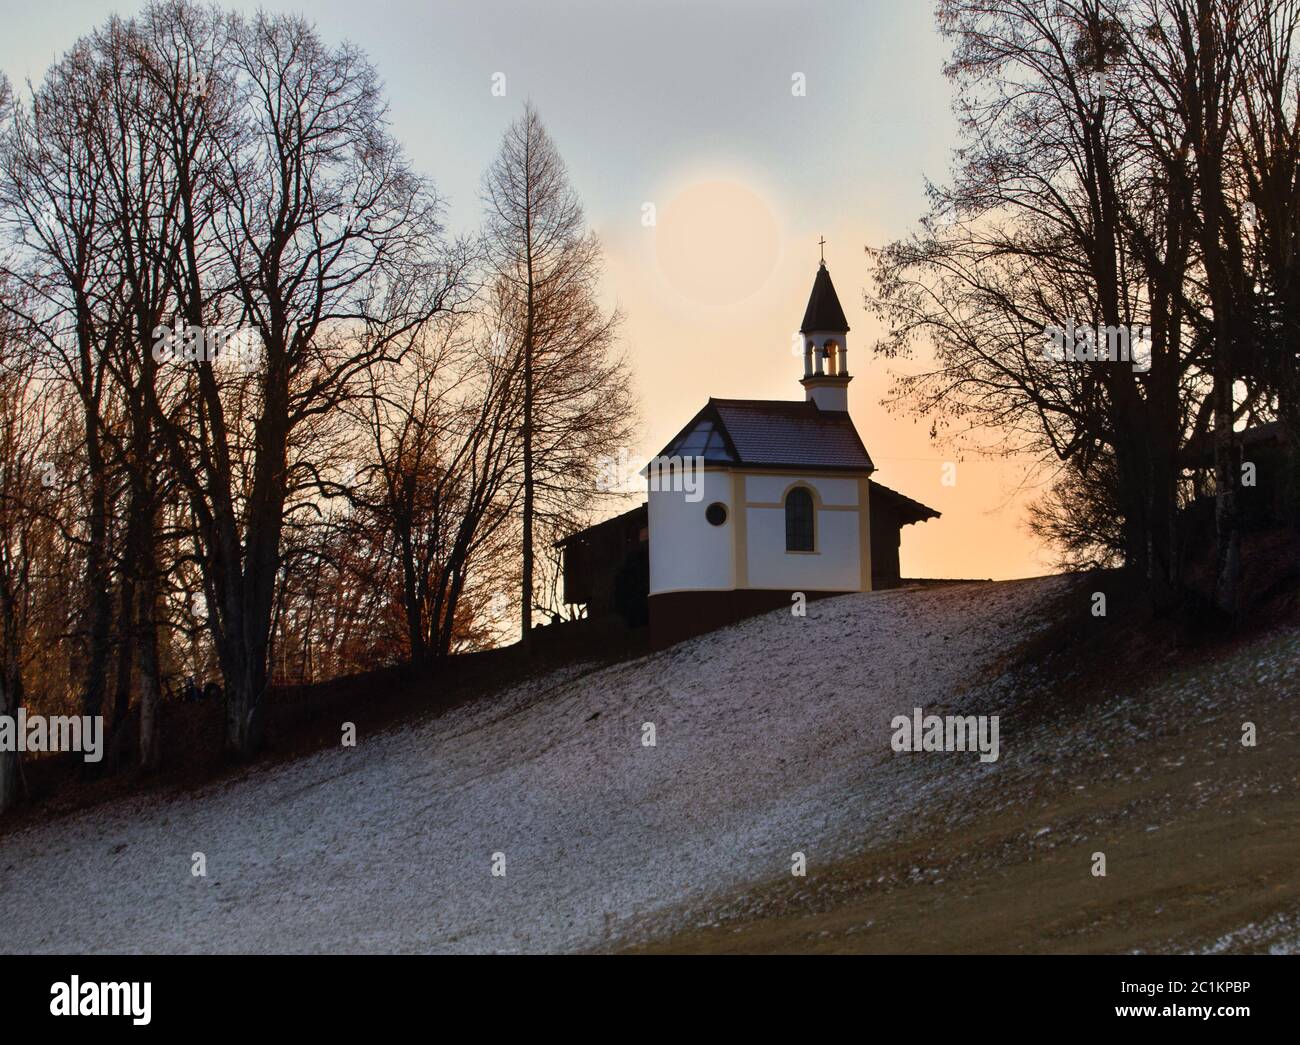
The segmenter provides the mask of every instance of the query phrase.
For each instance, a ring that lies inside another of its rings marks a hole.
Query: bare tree
[[[891,328],[878,347],[887,355],[907,353],[922,336],[934,342],[938,365],[898,383],[898,397],[945,425],[994,434],[997,448],[1024,450],[1066,464],[1060,475],[1075,488],[1041,506],[1059,515],[1040,531],[1073,540],[1079,522],[1110,511],[1120,528],[1124,563],[1144,577],[1157,609],[1174,609],[1182,594],[1180,453],[1190,439],[1210,436],[1217,448],[1219,605],[1233,609],[1237,545],[1235,424],[1266,406],[1268,386],[1252,360],[1263,335],[1252,277],[1238,226],[1248,168],[1234,142],[1252,106],[1262,112],[1272,105],[1254,84],[1295,82],[1278,40],[1295,38],[1295,5],[1288,0],[999,0],[993,3],[941,0],[939,26],[956,44],[946,72],[959,85],[956,106],[964,138],[952,186],[931,186],[932,206],[919,235],[877,251],[875,308]],[[1045,352],[1044,335],[1068,319],[1106,332],[1150,327],[1148,366],[1110,355],[1056,358]],[[1244,55],[1267,55],[1268,75],[1243,76]],[[1285,138],[1287,120],[1272,120],[1271,139]],[[1104,548],[1113,530],[1107,525],[1092,550]]]
[[[521,642],[529,643],[535,598],[535,544],[539,535],[570,527],[595,496],[598,456],[628,442],[632,424],[632,405],[625,362],[615,349],[619,313],[603,311],[595,299],[600,275],[600,248],[595,236],[586,231],[582,209],[559,152],[531,103],[506,132],[497,158],[486,173],[484,184],[486,254],[492,271],[503,291],[502,351],[513,357],[522,376]]]
[[[405,618],[409,655],[415,662],[447,655],[464,629],[462,601],[477,575],[489,570],[490,552],[500,552],[519,493],[514,482],[521,451],[519,429],[520,404],[514,369],[492,352],[493,337],[475,340],[460,323],[446,323],[440,331],[418,343],[401,363],[378,375],[360,418],[368,435],[369,459],[356,501],[385,538],[398,569],[397,585]]]
[[[441,248],[437,199],[423,180],[410,171],[397,144],[384,129],[382,102],[373,69],[354,47],[328,48],[302,19],[258,15],[251,22],[230,21],[227,45],[202,72],[206,96],[236,99],[239,132],[217,141],[215,170],[192,184],[182,177],[178,261],[179,313],[194,328],[213,322],[212,305],[253,330],[262,355],[254,372],[237,374],[206,358],[188,363],[193,393],[180,413],[156,399],[154,412],[180,483],[191,499],[204,561],[208,617],[225,680],[228,745],[237,754],[249,755],[259,743],[260,703],[265,691],[286,507],[299,482],[313,483],[316,470],[299,455],[310,427],[350,397],[371,366],[402,354],[425,323],[443,309],[458,279],[459,263]],[[201,129],[207,100],[190,109],[196,74],[190,69],[191,86],[177,84],[173,122]],[[213,294],[212,272],[229,281],[228,292]],[[213,215],[205,230],[195,224],[204,213]],[[202,259],[215,253],[220,261],[206,269]]]
[[[26,702],[25,664],[32,641],[36,601],[32,574],[48,563],[41,532],[50,530],[47,518],[49,493],[44,482],[51,402],[34,375],[36,368],[30,345],[30,331],[23,331],[11,312],[0,315],[0,715],[11,716]],[[0,814],[13,805],[18,796],[19,756],[15,750],[0,750]],[[0,295],[10,291],[0,280]]]
[[[84,559],[84,596],[76,629],[83,647],[82,713],[99,716],[103,708],[110,655],[112,618],[110,526],[112,497],[109,448],[104,445],[102,420],[106,406],[106,339],[112,331],[100,320],[102,304],[118,295],[117,272],[102,262],[108,253],[103,169],[95,148],[96,129],[107,120],[94,48],[84,39],[53,66],[27,103],[14,105],[0,148],[0,217],[23,251],[7,269],[27,314],[21,318],[40,340],[31,349],[75,392],[81,413],[87,493],[83,503],[83,532],[78,539]]]
[[[489,175],[489,265],[443,235],[438,194],[410,165],[389,130],[376,71],[353,45],[328,46],[302,18],[235,15],[185,0],[154,0],[133,18],[112,17],[83,37],[18,99],[0,77],[0,348],[0,709],[27,705],[111,716],[113,753],[138,730],[142,767],[160,763],[159,707],[176,676],[223,677],[228,750],[244,758],[258,747],[264,693],[275,680],[314,680],[403,658],[430,660],[495,639],[494,595],[522,582],[525,621],[538,602],[533,547],[592,511],[599,457],[627,439],[631,411],[625,364],[613,347],[618,314],[598,306],[599,255],[551,142],[530,108]],[[14,762],[0,763],[0,804],[14,800]],[[513,197],[511,163],[524,180]]]
[[[1300,25],[1300,6],[1292,0],[1146,0],[1134,5],[1118,5],[1124,17],[1117,20],[1136,72],[1129,108],[1142,131],[1141,152],[1156,162],[1159,176],[1192,202],[1188,234],[1196,247],[1195,268],[1185,271],[1152,270],[1164,293],[1201,304],[1196,320],[1209,386],[1193,435],[1211,435],[1214,448],[1216,523],[1215,603],[1225,614],[1237,613],[1240,581],[1239,450],[1235,428],[1241,416],[1286,411],[1288,376],[1296,373],[1295,321],[1281,320],[1277,306],[1290,296],[1286,240],[1293,240],[1297,201],[1297,78],[1289,56]]]

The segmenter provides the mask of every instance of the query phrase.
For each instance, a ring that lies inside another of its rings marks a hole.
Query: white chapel
[[[703,461],[702,497],[664,483],[649,491],[644,532],[649,543],[649,621],[653,645],[663,646],[757,612],[791,604],[795,591],[811,598],[896,586],[899,582],[899,543],[902,526],[939,517],[939,513],[872,480],[875,466],[848,410],[848,324],[824,260],[818,269],[800,330],[803,342],[802,399],[789,401],[711,399],[661,451],[659,458]]]

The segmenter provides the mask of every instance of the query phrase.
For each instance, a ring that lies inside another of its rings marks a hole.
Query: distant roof
[[[1284,429],[1280,421],[1273,421],[1253,425],[1233,434],[1234,442],[1245,448],[1253,448],[1271,444],[1280,445],[1284,444]],[[1214,460],[1214,432],[1209,430],[1199,432],[1189,440],[1180,452],[1179,459],[1183,467],[1192,468],[1212,465]]]
[[[906,525],[940,517],[942,513],[885,486],[873,480],[871,484],[871,491],[873,498],[878,496],[895,511],[902,525]]]
[[[819,331],[836,332],[848,332],[850,328],[837,296],[828,271],[823,261],[817,273],[800,330],[801,334]]]
[[[869,472],[875,468],[847,411],[824,411],[811,401],[781,401],[712,399],[661,453],[661,457],[702,457],[706,463],[750,467],[782,467]]]
[[[615,531],[627,528],[646,527],[648,517],[648,508],[646,502],[619,515],[574,532],[561,539],[554,542],[554,547],[565,547],[577,541],[590,539],[593,535],[607,531]]]

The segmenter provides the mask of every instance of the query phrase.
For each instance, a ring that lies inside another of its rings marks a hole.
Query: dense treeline
[[[1058,545],[1070,566],[1122,562],[1143,578],[1156,608],[1166,612],[1209,602],[1229,618],[1242,610],[1242,492],[1256,478],[1242,432],[1271,426],[1288,462],[1268,477],[1284,507],[1276,516],[1294,539],[1300,508],[1300,78],[1294,58],[1300,3],[1288,0],[939,0],[938,25],[955,47],[948,67],[962,139],[950,185],[930,187],[932,206],[918,235],[875,252],[877,289],[873,304],[890,329],[878,348],[886,354],[906,353],[919,337],[935,346],[936,363],[899,384],[899,397],[933,418],[936,427],[994,434],[997,446],[1033,453],[1060,466],[1054,490],[1035,507],[1034,527]],[[1213,504],[1210,549],[1199,563],[1191,510],[1198,496]],[[1091,341],[1059,336],[1066,329],[1103,331]],[[1192,567],[1200,567],[1209,583],[1192,584]],[[1109,344],[1133,334],[1133,345]]]
[[[631,404],[625,367],[615,345],[618,318],[596,303],[600,256],[554,146],[531,107],[511,129],[485,181],[486,233],[472,240],[449,237],[433,183],[412,169],[388,127],[376,72],[353,46],[329,46],[303,19],[262,14],[250,18],[173,1],[91,31],[26,92],[0,80],[0,714],[19,707],[105,716],[110,733],[137,735],[143,765],[159,762],[158,703],[186,677],[220,681],[226,704],[226,744],[241,757],[257,748],[262,697],[274,681],[313,681],[401,660],[429,660],[488,643],[554,597],[519,566],[592,508],[588,458],[627,439]],[[0,754],[0,809],[14,798],[14,758]]]

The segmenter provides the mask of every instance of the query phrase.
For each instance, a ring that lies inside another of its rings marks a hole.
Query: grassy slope
[[[474,777],[483,744],[534,745],[537,734],[550,738],[523,763],[498,766],[497,773],[532,772],[533,802],[558,787],[557,810],[581,805],[558,755],[576,757],[595,816],[601,807],[592,772],[631,787],[617,772],[621,732],[606,738],[597,725],[642,714],[682,721],[688,771],[718,746],[761,738],[779,722],[814,761],[792,773],[768,765],[750,784],[775,774],[797,785],[834,745],[826,725],[866,740],[861,756],[871,759],[880,738],[835,701],[869,684],[899,702],[929,666],[957,657],[957,645],[1000,650],[984,678],[960,675],[955,689],[928,690],[927,711],[959,707],[963,687],[982,694],[987,681],[1015,680],[1004,707],[1002,759],[990,777],[935,754],[861,773],[863,792],[825,791],[847,806],[889,801],[892,788],[912,789],[926,799],[911,816],[862,821],[885,825],[831,861],[811,849],[807,878],[779,878],[693,900],[697,906],[633,914],[610,948],[635,938],[647,950],[951,952],[1297,949],[1300,944],[1299,862],[1300,628],[1291,609],[1258,633],[1181,649],[1174,633],[1122,608],[1140,604],[1107,577],[1083,579],[1053,606],[1034,608],[1033,618],[1055,624],[1022,646],[996,640],[1001,623],[1014,625],[1029,605],[1015,584],[924,595],[893,593],[821,608],[807,638],[788,641],[800,624],[775,615],[608,675],[596,672],[593,692],[568,684],[528,713],[522,740],[494,718],[519,710],[505,698],[520,675],[544,684],[545,662],[491,657],[438,679],[360,678],[292,695],[294,730],[284,728],[265,761],[296,762],[301,754],[335,745],[340,716],[373,723],[362,732],[440,717],[466,700],[486,702],[471,738],[444,737],[447,757]],[[28,824],[117,796],[89,783],[25,811]],[[945,620],[943,605],[972,600],[988,635],[932,634],[928,622]],[[832,667],[811,717],[787,704],[788,687],[826,667]],[[156,791],[182,791],[245,770],[212,767],[193,781],[164,774],[150,783]],[[1112,616],[1100,621],[1087,614],[1088,593],[1100,587],[1111,594]],[[719,669],[727,686],[704,695],[658,691],[693,686]],[[387,761],[374,767],[376,786],[394,787],[402,765]],[[583,857],[571,872],[606,884],[603,865]],[[1256,723],[1260,744],[1248,750],[1239,743],[1243,720]],[[1104,880],[1090,875],[1091,854],[1101,850],[1109,863]],[[734,806],[703,837],[716,837],[742,809]],[[897,676],[879,666],[885,648],[897,654]],[[397,828],[383,818],[373,829],[380,844]],[[910,645],[888,635],[890,622],[916,639]],[[411,938],[421,949],[439,940],[420,929]],[[561,851],[542,860],[564,859],[571,835],[560,832]],[[303,831],[314,823],[307,808],[295,821]],[[444,789],[438,808],[464,795]],[[533,834],[536,822],[526,817],[514,826]],[[617,826],[600,817],[592,821],[608,834]],[[751,698],[767,717],[746,716]]]
[[[118,750],[110,738],[104,762],[87,770],[77,755],[25,755],[26,800],[0,818],[0,839],[11,832],[99,806],[111,806],[141,795],[179,796],[218,782],[238,779],[250,769],[286,764],[339,745],[339,722],[352,721],[361,735],[371,735],[390,728],[424,721],[476,700],[489,699],[521,682],[579,661],[614,663],[643,654],[647,638],[637,632],[598,644],[594,654],[581,627],[556,635],[549,628],[530,654],[515,646],[453,656],[440,666],[393,666],[313,685],[279,686],[270,689],[266,701],[263,745],[253,761],[233,761],[224,750],[224,707],[218,700],[189,703],[165,700],[161,712],[162,766],[154,774],[143,774],[134,763],[138,709],[134,708]]]
[[[1066,613],[1052,637],[1022,652],[1039,663],[1019,731],[1027,738],[1021,750],[1004,747],[1005,773],[996,789],[953,795],[931,808],[898,840],[863,839],[859,853],[731,896],[722,908],[686,916],[691,928],[659,937],[637,949],[654,951],[947,953],[952,952],[1297,951],[1300,940],[1300,692],[1300,627],[1279,624],[1269,634],[1191,651],[1174,651],[1171,635],[1121,619],[1103,626]],[[1245,720],[1257,726],[1258,746],[1240,744]],[[1107,875],[1091,875],[1092,853],[1106,853]]]

